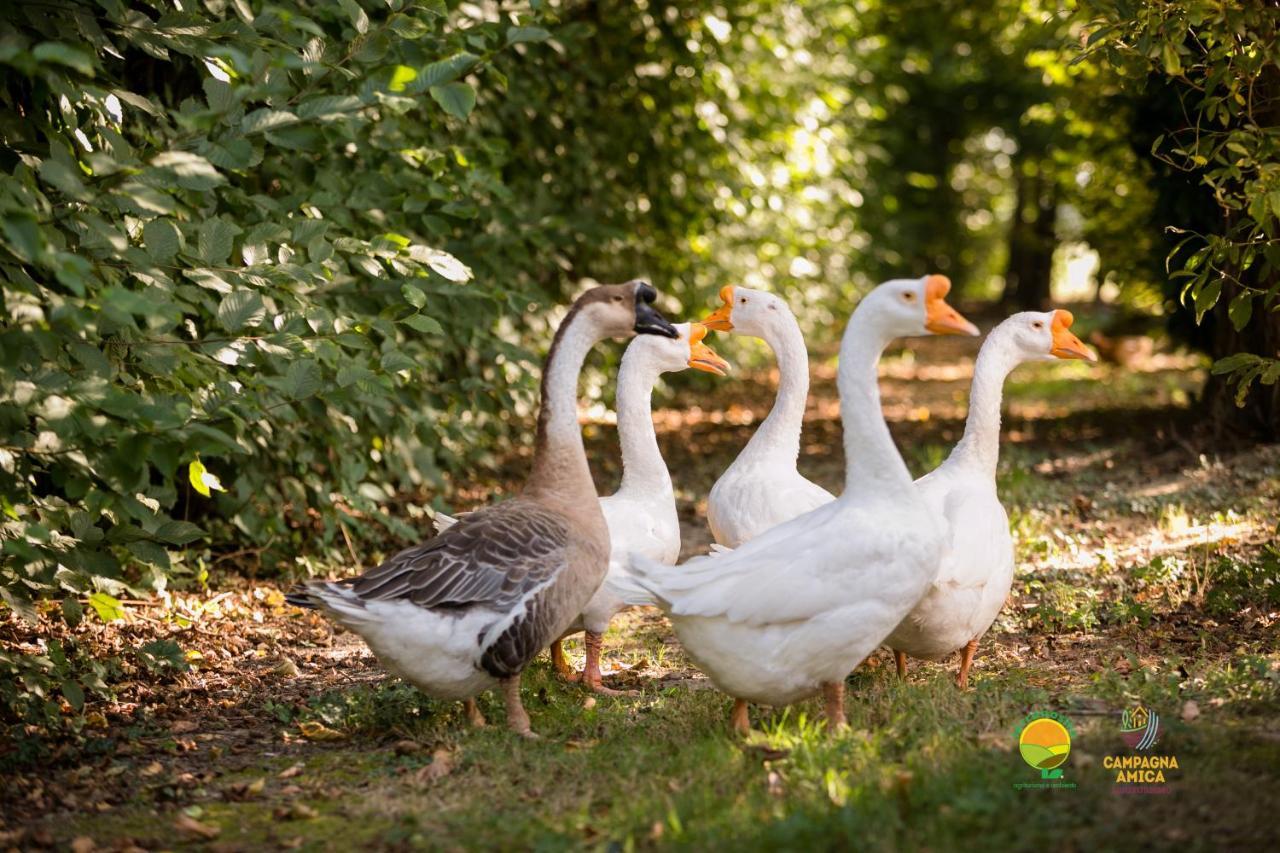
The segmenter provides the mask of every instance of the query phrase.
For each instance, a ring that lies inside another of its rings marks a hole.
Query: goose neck
[[[623,475],[619,493],[633,494],[639,497],[669,497],[673,495],[672,482],[658,444],[652,416],[652,390],[661,372],[641,356],[635,347],[629,347],[624,355],[618,374],[616,402],[619,439],[622,453]]]
[[[545,362],[541,388],[541,399],[533,466],[525,491],[532,496],[567,506],[585,502],[596,503],[596,493],[586,458],[577,412],[577,383],[586,355],[601,336],[585,316],[575,310],[561,324]]]
[[[810,381],[808,360],[805,342],[794,316],[786,315],[769,328],[763,338],[775,354],[779,372],[778,394],[768,416],[754,434],[743,452],[744,456],[757,459],[770,458],[785,459],[794,464],[799,457],[800,441]]]
[[[964,434],[948,460],[973,467],[994,480],[998,462],[1003,387],[1007,377],[1020,361],[1012,346],[997,329],[991,334],[979,353],[975,362]]]
[[[837,382],[839,391],[846,460],[846,476],[845,497],[869,494],[886,495],[911,492],[912,483],[909,473],[893,441],[882,412],[877,369],[879,359],[893,337],[885,332],[873,311],[869,308],[855,311],[848,324],[841,345]]]

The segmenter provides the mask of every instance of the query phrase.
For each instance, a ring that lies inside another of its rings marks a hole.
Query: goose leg
[[[539,736],[531,730],[530,719],[522,704],[520,692],[520,677],[519,674],[500,680],[507,712],[508,727],[514,732],[524,738],[535,739]]]
[[[620,691],[605,687],[602,683],[602,675],[600,669],[600,662],[602,647],[602,634],[587,630],[584,634],[584,640],[586,651],[585,665],[581,677],[583,685],[590,691],[603,695],[616,696],[635,695],[635,691]]]
[[[469,723],[474,727],[481,728],[486,726],[486,721],[474,698],[464,700],[464,707],[466,716]]]
[[[844,706],[845,687],[844,682],[827,682],[822,684],[826,718],[828,731],[832,733],[847,728]]]
[[[550,652],[553,666],[558,675],[564,680],[571,683],[578,682],[582,675],[575,671],[569,661],[563,647],[563,638],[553,642],[550,648]]]
[[[741,736],[746,736],[750,730],[750,726],[749,707],[747,701],[742,699],[735,699],[730,718],[730,727],[733,732]]]
[[[967,689],[968,674],[975,656],[978,644],[978,640],[976,638],[967,643],[962,651],[960,668],[957,679],[957,687],[962,690]]]
[[[907,657],[905,653],[894,649],[894,655],[898,677],[905,680],[907,671]]]

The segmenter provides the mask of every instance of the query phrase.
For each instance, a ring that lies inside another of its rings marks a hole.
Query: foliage
[[[544,298],[563,295],[562,270],[605,257],[638,208],[621,203],[653,164],[633,162],[648,132],[686,133],[698,121],[659,78],[640,86],[656,95],[648,109],[685,129],[631,123],[636,135],[603,152],[600,141],[620,134],[610,117],[622,105],[597,103],[630,54],[604,51],[590,89],[547,42],[553,13],[394,2],[375,8],[348,0],[337,5],[220,3],[167,13],[121,3],[25,5],[0,33],[0,134],[4,141],[0,202],[0,264],[5,308],[0,343],[7,368],[0,380],[4,538],[0,596],[27,614],[32,596],[98,594],[98,614],[122,592],[162,589],[172,574],[204,572],[187,551],[215,527],[215,544],[234,536],[279,558],[391,532],[414,535],[397,517],[421,517],[423,509],[393,505],[400,495],[438,489],[448,474],[479,463],[528,406],[530,354],[524,343],[546,327],[511,324]],[[580,49],[611,19],[567,22],[559,36]],[[566,119],[592,118],[568,157],[561,143]],[[684,26],[679,14],[645,25],[623,16],[620,27],[645,32]],[[696,162],[696,144],[680,137],[667,150]],[[610,163],[632,165],[601,188],[599,170]],[[667,43],[647,38],[638,49],[657,56]],[[526,70],[536,55],[546,74]]]
[[[1195,180],[1210,192],[1219,214],[1209,230],[1178,222],[1168,223],[1182,237],[1167,259],[1172,278],[1181,282],[1180,297],[1194,308],[1197,323],[1222,302],[1227,320],[1238,333],[1251,326],[1279,325],[1274,315],[1280,310],[1280,60],[1274,48],[1280,35],[1280,10],[1270,3],[1229,4],[1197,0],[1151,3],[1082,0],[1081,11],[1090,22],[1088,53],[1142,85],[1171,87],[1178,97],[1181,118],[1153,141],[1152,154],[1167,165]],[[1236,403],[1242,404],[1253,382],[1274,386],[1280,378],[1274,340],[1267,351],[1218,352],[1214,373],[1230,375],[1236,384]]]

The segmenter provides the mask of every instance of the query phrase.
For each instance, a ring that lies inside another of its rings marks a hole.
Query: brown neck
[[[527,496],[565,508],[597,507],[597,494],[587,462],[577,412],[577,383],[586,355],[600,337],[587,315],[576,304],[559,327],[544,366],[541,388],[541,401],[532,471],[523,490]]]

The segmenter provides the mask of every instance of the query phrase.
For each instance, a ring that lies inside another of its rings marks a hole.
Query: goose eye
[[[1034,329],[1039,330],[1043,328],[1043,322],[1039,321],[1036,321],[1032,323]]]
[[[746,304],[748,300],[744,297],[740,299],[740,304]]]
[[[915,295],[912,291],[907,291],[902,294],[904,300],[908,302],[914,301]]]
[[[613,302],[617,303],[621,303],[623,300],[621,296],[614,296],[612,300]]]

